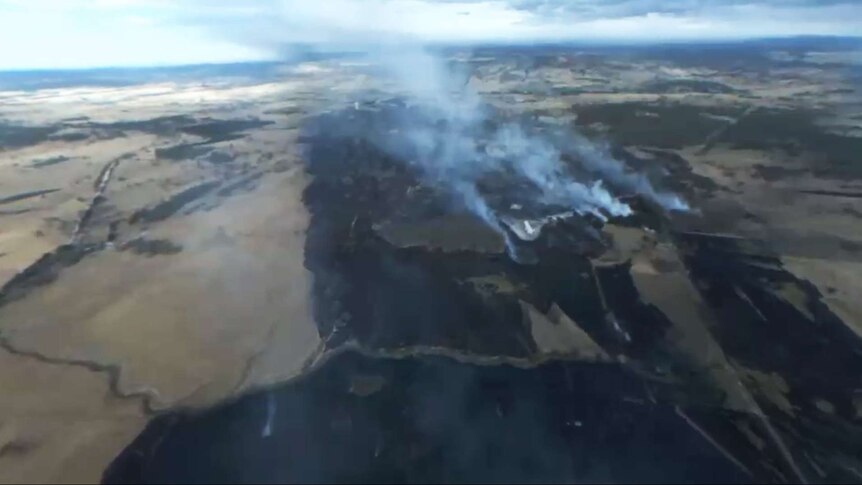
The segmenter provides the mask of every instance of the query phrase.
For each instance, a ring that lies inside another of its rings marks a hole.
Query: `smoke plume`
[[[467,73],[459,72],[428,47],[392,29],[376,28],[372,15],[387,16],[388,23],[397,23],[379,1],[370,3],[367,9],[358,9],[356,3],[339,0],[344,9],[291,2],[291,18],[286,25],[313,28],[326,46],[350,44],[351,49],[363,51],[370,62],[379,68],[408,102],[410,109],[404,111],[397,132],[386,135],[368,134],[369,138],[396,158],[411,164],[423,175],[425,183],[447,193],[453,202],[470,211],[507,237],[505,227],[515,214],[507,214],[510,207],[525,205],[513,199],[508,205],[495,194],[493,201],[484,185],[505,179],[513,194],[530,194],[530,217],[544,217],[566,213],[594,216],[602,220],[632,215],[632,209],[613,192],[638,193],[669,210],[686,210],[686,204],[679,197],[656,190],[645,175],[631,172],[621,161],[614,159],[606,148],[573,131],[553,135],[517,121],[507,121],[486,105],[469,86]],[[270,34],[253,36],[255,43],[277,42],[279,36]]]
[[[506,234],[501,223],[507,208],[499,203],[491,204],[480,188],[482,181],[509,178],[511,187],[522,183],[530,188],[535,200],[534,210],[547,207],[547,213],[534,215],[549,216],[562,210],[582,215],[591,214],[600,219],[632,215],[632,208],[611,192],[610,185],[630,195],[637,193],[669,210],[687,210],[687,205],[677,195],[657,191],[644,174],[631,172],[625,164],[612,156],[607,148],[574,131],[547,135],[515,121],[503,122],[465,83],[466,75],[446,66],[441,58],[420,46],[400,47],[375,51],[372,58],[397,79],[397,84],[406,94],[411,106],[400,121],[400,130],[376,142],[394,156],[414,165],[425,177],[425,182],[450,194],[454,201],[475,214],[501,233]],[[574,166],[563,162],[563,153],[576,162]]]

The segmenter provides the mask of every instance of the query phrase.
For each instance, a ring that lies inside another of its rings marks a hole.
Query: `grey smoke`
[[[582,164],[588,168],[597,171],[623,188],[642,195],[668,210],[684,211],[689,210],[689,206],[682,198],[675,194],[657,191],[643,173],[629,172],[623,163],[612,156],[606,144],[593,143],[581,134],[572,131],[562,143],[569,150],[578,156]]]
[[[468,73],[458,72],[440,56],[415,40],[389,29],[376,29],[374,19],[365,18],[355,2],[340,1],[327,7],[315,4],[290,2],[293,19],[287,26],[304,20],[331,44],[355,42],[353,49],[363,50],[373,65],[380,66],[411,106],[405,113],[398,132],[373,140],[398,159],[414,165],[423,176],[426,183],[448,194],[453,202],[476,215],[509,239],[501,201],[489,201],[480,188],[480,182],[492,178],[513,178],[532,188],[537,205],[547,207],[547,214],[531,214],[540,217],[569,211],[581,215],[591,214],[600,219],[629,216],[633,213],[628,204],[615,195],[612,190],[624,190],[628,196],[635,192],[670,210],[685,210],[686,204],[674,195],[657,191],[644,175],[630,172],[623,163],[613,158],[606,149],[577,133],[570,133],[563,137],[551,137],[516,122],[501,124],[499,118],[466,83]],[[573,170],[563,162],[561,149],[572,156],[583,170]],[[370,9],[382,15],[389,10]],[[256,35],[255,42],[266,41]],[[384,4],[376,2],[370,5],[380,7]],[[338,12],[341,5],[346,13]]]
[[[272,435],[272,428],[276,417],[277,409],[277,403],[275,394],[271,391],[266,394],[266,419],[261,431],[261,438],[270,438]]]
[[[687,210],[688,205],[678,196],[655,189],[645,175],[631,172],[622,162],[611,156],[607,147],[593,142],[578,132],[570,132],[563,136],[546,136],[532,132],[514,121],[500,125],[475,92],[471,91],[464,81],[465,74],[454,72],[445,66],[443,60],[420,46],[407,47],[399,46],[374,53],[374,59],[388,69],[413,105],[410,115],[401,122],[401,130],[382,141],[381,146],[398,158],[414,165],[425,177],[426,182],[450,194],[455,202],[479,217],[505,235],[501,221],[507,218],[489,203],[478,188],[480,180],[492,176],[514,176],[537,188],[536,201],[547,207],[549,216],[562,208],[581,215],[591,214],[600,219],[632,215],[632,208],[609,190],[608,184],[626,191],[628,195],[637,193],[669,210]],[[562,161],[562,150],[571,155],[583,169],[600,177],[580,180]],[[487,126],[496,126],[489,134]]]

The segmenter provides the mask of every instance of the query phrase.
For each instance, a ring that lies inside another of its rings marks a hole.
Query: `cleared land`
[[[671,477],[660,458],[691,448],[691,467],[673,479],[859,481],[862,355],[862,97],[857,47],[744,45],[714,47],[708,54],[680,49],[491,49],[452,54],[450,61],[471,74],[467,84],[505,120],[582,133],[608,145],[615,158],[689,201],[691,212],[667,212],[628,194],[636,215],[603,223],[582,216],[546,222],[538,238],[517,243],[525,261],[512,262],[501,234],[449,203],[409,167],[351,132],[357,126],[392,135],[408,110],[397,87],[371,76],[362,64],[334,60],[273,68],[269,75],[230,80],[0,90],[0,389],[0,399],[0,482],[98,482],[111,462],[108,478],[123,481],[232,477],[238,479],[446,478],[427,471],[448,469],[444,444],[489,439],[508,427],[550,447],[532,476],[605,481]],[[255,460],[303,435],[322,437],[318,455],[372,453],[374,458],[339,469],[286,460],[268,468]],[[648,422],[668,432],[667,449],[616,475],[595,474],[597,469],[620,469],[614,449],[644,450],[631,424]],[[212,471],[204,463],[226,450],[187,445],[204,435],[253,450]],[[502,444],[507,463],[533,459],[527,440]],[[187,475],[170,475],[172,450],[193,448]],[[597,449],[589,464],[568,462],[573,449]],[[507,201],[506,185],[492,179],[489,199]],[[457,468],[450,477],[493,478],[492,467],[476,476]],[[469,419],[479,432],[463,437],[459,423]],[[583,408],[562,406],[585,394]],[[374,475],[381,470],[399,470],[407,475]],[[427,409],[458,409],[443,417]]]

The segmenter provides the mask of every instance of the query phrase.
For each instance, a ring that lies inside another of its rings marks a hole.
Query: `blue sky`
[[[331,46],[400,41],[443,42],[576,40],[665,41],[696,39],[727,39],[795,35],[862,35],[862,0],[404,0],[0,0],[0,69],[63,68],[164,65],[273,59],[291,42]]]

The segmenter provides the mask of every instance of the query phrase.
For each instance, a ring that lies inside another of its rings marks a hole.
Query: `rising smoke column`
[[[492,227],[504,233],[499,216],[482,194],[476,182],[490,174],[512,173],[538,188],[538,202],[605,219],[609,216],[628,216],[632,209],[608,189],[619,188],[642,195],[670,210],[686,209],[685,203],[675,195],[658,192],[643,174],[629,173],[622,162],[615,160],[604,148],[573,132],[562,142],[531,132],[516,124],[504,125],[489,135],[483,128],[496,122],[477,95],[467,87],[464,78],[446,66],[443,59],[424,46],[418,33],[426,23],[417,13],[418,4],[402,3],[402,9],[394,9],[391,0],[327,0],[319,3],[302,0],[279,0],[242,29],[226,29],[236,41],[289,53],[291,45],[302,43],[306,48],[339,49],[363,53],[374,65],[383,67],[414,106],[413,119],[405,119],[398,140],[384,140],[380,145],[397,158],[414,164],[424,176],[426,182],[450,194],[453,201],[480,217]],[[561,161],[561,149],[573,155],[576,160],[601,178],[590,180],[577,180]],[[444,5],[432,11],[452,10]]]
[[[415,107],[402,122],[399,143],[387,143],[385,148],[398,158],[408,160],[424,174],[427,182],[450,193],[454,200],[484,220],[492,227],[504,233],[498,217],[478,190],[477,183],[482,177],[505,172],[527,180],[539,190],[539,202],[549,206],[563,206],[578,214],[592,214],[604,221],[609,216],[629,216],[632,212],[631,208],[608,190],[605,182],[642,195],[670,210],[684,210],[688,207],[678,196],[656,191],[644,174],[629,173],[622,162],[613,158],[605,148],[576,133],[561,141],[528,132],[519,124],[509,123],[497,127],[489,134],[486,127],[498,125],[475,93],[469,90],[463,78],[445,67],[442,60],[420,47],[401,47],[376,53],[374,58],[392,73]],[[576,180],[561,162],[560,144],[585,167],[603,178],[590,181]]]

